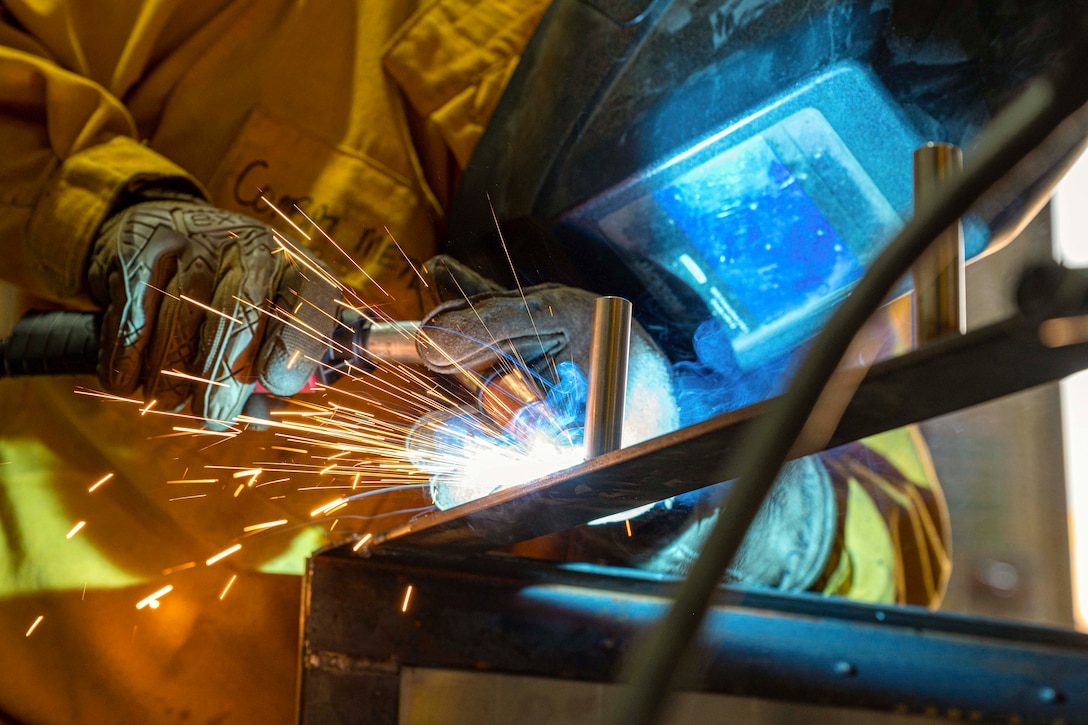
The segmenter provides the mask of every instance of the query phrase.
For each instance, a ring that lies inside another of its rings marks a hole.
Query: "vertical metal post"
[[[622,425],[625,405],[631,322],[631,303],[623,298],[608,296],[597,299],[595,305],[585,430],[586,460],[620,448],[622,439]]]
[[[961,221],[958,221],[939,235],[927,251],[913,265],[915,345],[920,345],[950,334],[962,334],[966,331],[965,274],[964,244]],[[914,179],[914,201],[916,209],[930,198],[943,181],[959,173],[962,168],[962,152],[956,145],[942,143],[929,143],[915,150],[913,159]]]

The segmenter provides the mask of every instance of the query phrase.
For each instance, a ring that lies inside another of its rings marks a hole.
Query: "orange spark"
[[[78,521],[73,527],[66,535],[66,539],[70,539],[74,536],[86,525],[86,521]]]
[[[287,369],[293,369],[298,360],[301,355],[301,350],[295,350],[289,359],[286,365]]]
[[[173,502],[183,500],[202,498],[206,497],[208,494],[197,494],[185,496],[175,497],[168,499],[168,502]]]
[[[77,388],[74,392],[77,394],[93,397],[97,397],[117,402],[122,402],[133,403],[139,405],[144,405],[144,401],[138,399],[126,398],[93,390],[82,388]]]
[[[243,532],[248,532],[262,530],[271,528],[286,524],[288,520],[284,519],[273,521],[251,525],[244,527]]]
[[[231,438],[235,437],[238,433],[237,431],[225,432],[202,429],[192,428],[181,426],[174,426],[173,430],[182,433],[189,433],[193,434],[217,436]]]
[[[38,615],[27,631],[25,635],[26,637],[30,637],[31,635],[43,620],[45,615]]]
[[[183,300],[215,314],[237,325],[242,325],[243,321],[225,313],[223,311],[216,309],[187,296],[183,294],[179,298]]]
[[[278,483],[286,482],[291,480],[290,477],[286,477],[277,479],[270,481],[266,481],[260,484],[256,484],[255,488],[261,487]]]
[[[245,484],[239,484],[233,495],[233,497],[237,498],[244,489],[245,488]]]
[[[410,598],[411,598],[413,587],[412,585],[408,585],[405,595],[403,603],[401,609],[402,612],[406,612],[408,608]]]
[[[630,521],[628,518],[626,521],[625,519],[626,530],[628,537],[632,537],[632,531]]]
[[[157,609],[160,603],[158,599],[173,590],[173,585],[167,585],[136,603],[136,609],[142,609],[145,607],[149,607],[153,609]]]
[[[231,577],[219,596],[219,600],[223,600],[227,594],[233,584],[237,578],[236,574]]]
[[[142,416],[149,412],[157,402],[157,399],[152,399],[146,406],[140,410],[140,415]]]
[[[241,549],[241,544],[234,544],[234,545],[210,558],[206,561],[206,565],[210,566]]]
[[[161,572],[164,576],[180,571],[192,568],[196,566],[196,562],[192,561],[173,567],[165,569]]]
[[[339,506],[346,503],[346,498],[340,497],[318,508],[311,512],[311,517],[315,517],[322,514],[326,513]]]
[[[100,479],[90,486],[87,493],[93,493],[97,489],[108,481],[114,476],[113,471]]]
[[[372,534],[369,533],[364,536],[354,545],[353,544],[352,550],[357,552],[372,538]]]
[[[181,378],[210,385],[222,387],[229,387],[224,383],[174,370],[161,370],[162,374],[164,375]]]
[[[235,479],[247,477],[250,479],[245,485],[253,488],[259,475],[263,472],[263,468],[254,468],[236,472],[232,475]]]
[[[390,231],[388,227],[384,227],[385,230],[413,271],[420,280],[425,288],[429,288],[429,284],[406,253]]]
[[[220,479],[216,478],[192,479],[186,479],[178,479],[165,481],[168,484],[205,484],[218,483]]]

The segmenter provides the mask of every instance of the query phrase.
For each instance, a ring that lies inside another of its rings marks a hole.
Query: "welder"
[[[46,0],[6,2],[0,12],[0,275],[18,289],[14,310],[52,308],[105,310],[99,382],[112,395],[156,400],[160,409],[180,408],[221,427],[243,411],[257,382],[280,397],[298,393],[314,367],[293,353],[309,344],[255,310],[269,299],[328,332],[336,295],[320,275],[302,273],[279,249],[273,229],[393,319],[420,319],[443,299],[420,284],[417,268],[464,283],[468,272],[441,262],[423,265],[438,250],[453,189],[544,10],[547,0],[440,0],[436,2],[336,3],[132,0],[112,4],[108,18],[93,4]],[[187,471],[250,466],[257,448],[267,460],[278,455],[273,439],[254,434],[228,443],[174,434],[170,423],[94,397],[74,395],[70,378],[0,382],[0,596],[5,645],[0,652],[0,716],[19,722],[278,722],[292,719],[298,651],[299,578],[304,557],[324,540],[311,529],[258,543],[221,562],[212,556],[247,524],[280,519],[304,520],[314,501],[243,494],[234,505],[201,506],[201,491]],[[733,573],[741,582],[930,605],[938,603],[948,574],[943,503],[926,457],[909,432],[901,432],[793,465]],[[639,564],[677,572],[688,566],[702,529],[718,514],[694,504],[692,516],[653,553],[634,556]],[[422,502],[416,490],[374,498],[363,528],[380,529]],[[133,606],[164,583],[163,572],[189,577],[154,608]],[[574,313],[556,323],[577,337],[585,320]],[[188,372],[197,380],[160,374],[164,369]],[[216,309],[181,303],[182,295]]]

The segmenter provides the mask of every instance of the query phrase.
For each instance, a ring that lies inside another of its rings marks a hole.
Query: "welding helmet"
[[[510,266],[499,248],[494,212],[521,283],[554,281],[632,300],[637,318],[675,362],[706,367],[747,392],[722,404],[729,409],[771,391],[768,382],[814,334],[912,212],[912,153],[926,142],[948,142],[969,149],[976,134],[1032,77],[1057,64],[1082,34],[1086,1],[1029,4],[1004,0],[988,3],[952,3],[891,0],[555,0],[543,18],[466,170],[451,210],[446,251],[494,279],[512,283]],[[997,209],[975,210],[964,220],[967,257],[1001,243],[1026,222],[1079,149],[1072,149],[1024,186],[1022,195]]]

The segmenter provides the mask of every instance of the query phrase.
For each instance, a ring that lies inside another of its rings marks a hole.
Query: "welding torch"
[[[0,340],[0,377],[95,375],[101,336],[101,313],[68,311],[28,312],[17,322],[8,338]],[[430,344],[417,321],[373,321],[348,308],[340,312],[340,317],[314,375],[315,382],[331,385],[344,376],[372,371],[378,363],[425,365],[419,346]],[[485,377],[467,373],[455,376],[462,385],[475,395],[480,410],[502,426],[518,408],[543,398],[542,394],[531,378],[515,370],[504,370]]]
[[[96,375],[102,318],[99,313],[66,311],[28,312],[17,322],[8,338],[0,340],[0,377],[51,375]],[[417,345],[420,323],[413,321],[371,321],[350,310],[344,310],[314,376],[321,383],[330,384],[349,372],[349,365],[361,370],[373,370],[376,361],[412,364],[423,364]]]

